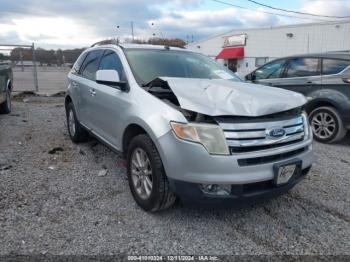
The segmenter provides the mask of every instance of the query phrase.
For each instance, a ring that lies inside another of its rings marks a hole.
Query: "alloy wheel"
[[[68,122],[70,134],[73,137],[74,136],[76,131],[75,120],[74,114],[73,110],[70,110],[68,116]]]
[[[11,112],[11,95],[9,91],[7,93],[6,104],[7,102],[7,107]]]
[[[321,139],[327,139],[333,136],[336,131],[336,123],[334,117],[330,114],[326,112],[319,112],[314,115],[311,120],[312,129],[313,129],[315,135]]]
[[[132,180],[135,191],[141,199],[147,199],[151,196],[153,185],[153,180],[151,164],[149,158],[147,154],[143,149],[139,148],[135,148],[132,154],[131,161],[131,172]]]

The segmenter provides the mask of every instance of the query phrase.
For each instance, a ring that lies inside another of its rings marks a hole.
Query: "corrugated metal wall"
[[[238,34],[247,34],[247,39],[245,49],[245,58],[239,61],[238,73],[243,76],[255,69],[255,57],[267,57],[271,60],[280,57],[299,54],[335,51],[350,50],[350,21],[339,23],[332,23],[308,24],[267,28],[255,29],[245,29],[236,30],[201,41],[189,44],[187,48],[194,51],[200,52],[214,58],[223,48],[225,37]],[[293,37],[288,37],[287,34],[293,34]]]

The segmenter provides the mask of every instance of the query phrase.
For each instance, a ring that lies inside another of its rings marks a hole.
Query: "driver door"
[[[255,80],[252,81],[255,83],[271,86],[281,86],[283,81],[282,77],[285,67],[287,59],[280,59],[269,63],[259,68],[254,72],[253,73],[255,76]]]
[[[96,83],[94,89],[95,93],[91,105],[90,117],[93,121],[93,128],[96,133],[114,147],[118,149],[116,143],[122,134],[118,131],[121,130],[120,123],[122,123],[122,119],[130,106],[130,97],[129,93],[121,90],[116,87]],[[100,61],[98,70],[116,70],[119,74],[121,81],[126,81],[123,65],[116,51],[112,50],[106,49]]]

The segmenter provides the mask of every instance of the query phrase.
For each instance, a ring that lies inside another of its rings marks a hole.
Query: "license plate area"
[[[299,175],[301,171],[301,160],[293,160],[287,162],[276,164],[274,166],[274,184],[277,186],[285,185]]]

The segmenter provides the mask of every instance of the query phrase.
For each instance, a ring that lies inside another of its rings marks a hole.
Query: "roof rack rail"
[[[110,39],[108,40],[104,40],[97,42],[90,46],[92,47],[97,46],[104,45],[108,44],[119,45],[119,41],[114,39]]]

